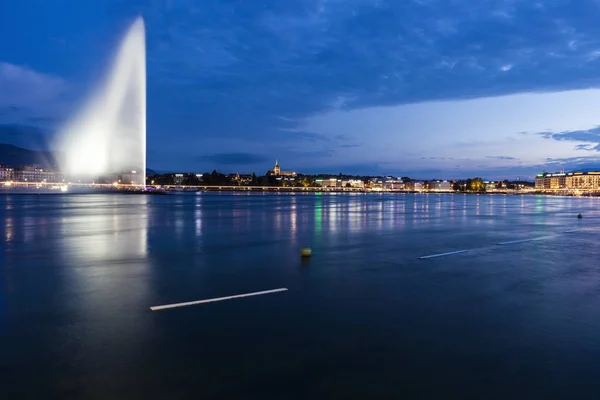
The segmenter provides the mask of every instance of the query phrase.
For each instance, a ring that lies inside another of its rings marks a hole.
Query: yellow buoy
[[[301,249],[301,256],[304,257],[310,257],[312,255],[312,251],[311,248],[307,247],[305,247]]]

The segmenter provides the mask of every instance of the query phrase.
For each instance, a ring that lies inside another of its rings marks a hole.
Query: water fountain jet
[[[60,170],[72,180],[76,179],[89,181],[103,179],[110,181],[121,179],[124,184],[133,184],[145,186],[146,178],[146,75],[145,30],[143,18],[138,17],[127,32],[124,38],[105,81],[88,100],[80,111],[57,136],[56,148],[60,149],[63,155],[59,161]]]

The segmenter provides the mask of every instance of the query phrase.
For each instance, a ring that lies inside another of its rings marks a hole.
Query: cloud
[[[217,153],[219,154],[205,155],[198,158],[203,161],[209,161],[221,165],[252,165],[262,163],[267,161],[268,159],[266,156],[258,154],[248,153]]]
[[[593,128],[585,130],[564,131],[555,133],[551,132],[543,132],[537,133],[546,139],[552,139],[558,141],[588,142],[575,145],[575,150],[596,151],[600,152],[600,125]]]
[[[0,107],[12,107],[17,109],[44,106],[54,101],[66,92],[68,85],[62,78],[51,75],[41,73],[27,67],[15,65],[4,62],[0,62]]]
[[[515,157],[505,156],[485,156],[488,158],[500,160],[516,160],[516,158]]]
[[[575,149],[578,150],[592,151],[596,149],[589,144],[579,144],[575,146]]]
[[[55,127],[59,119],[64,117],[70,103],[65,99],[71,88],[65,80],[53,75],[41,73],[30,68],[0,61],[0,123],[12,125],[31,125],[38,129],[45,129]]]
[[[209,108],[200,114],[207,115],[225,102],[239,104],[260,114],[273,112],[292,117],[301,117],[342,105],[351,109],[382,105],[401,104],[439,99],[470,98],[527,91],[545,91],[587,87],[594,82],[600,82],[589,54],[600,47],[600,28],[585,8],[593,3],[584,0],[576,5],[553,0],[539,7],[526,0],[504,2],[456,0],[446,8],[438,2],[354,1],[349,2],[302,0],[288,3],[268,3],[259,7],[251,2],[236,4],[212,1],[210,6],[202,7],[172,2],[115,2],[110,8],[114,13],[132,15],[142,12],[148,22],[149,80],[171,85],[173,91]],[[504,71],[519,65],[518,72],[513,68],[509,79]],[[569,59],[555,57],[568,51]],[[573,42],[580,44],[575,50],[568,45]],[[271,128],[278,129],[278,122],[271,121]],[[439,70],[438,65],[453,66]]]

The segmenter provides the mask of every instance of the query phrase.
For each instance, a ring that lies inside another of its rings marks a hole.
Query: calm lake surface
[[[167,399],[186,398],[281,399],[386,398],[599,398],[600,390],[600,199],[521,196],[362,194],[252,194],[206,193],[162,196],[112,195],[0,195],[0,388],[3,398]],[[149,307],[279,288],[289,288],[284,292],[152,312]],[[300,248],[309,245],[314,252],[311,260],[300,259]],[[461,250],[469,252],[427,259],[419,257]]]

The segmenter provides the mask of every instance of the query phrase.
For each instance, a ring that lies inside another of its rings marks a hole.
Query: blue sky
[[[593,0],[478,0],[406,0],[400,1],[368,0],[228,1],[126,0],[44,1],[0,1],[0,141],[32,148],[47,146],[105,74],[122,36],[137,15],[145,17],[147,37],[148,166],[157,170],[265,172],[278,157],[283,168],[304,172],[390,174],[429,178],[459,178],[476,175],[491,178],[529,177],[540,171],[600,167],[600,2]]]

